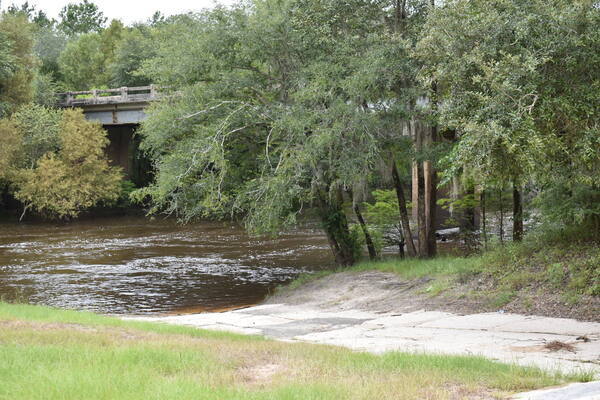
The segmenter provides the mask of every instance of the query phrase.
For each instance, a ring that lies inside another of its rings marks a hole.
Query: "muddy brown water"
[[[121,217],[88,220],[65,224],[33,224],[0,222],[0,296],[8,300],[17,299],[31,303],[114,314],[157,314],[214,310],[252,304],[260,301],[277,286],[288,282],[302,273],[332,268],[333,262],[325,237],[316,225],[309,224],[276,238],[248,236],[240,226],[230,223],[206,222],[182,226],[171,220],[151,220],[140,217]]]

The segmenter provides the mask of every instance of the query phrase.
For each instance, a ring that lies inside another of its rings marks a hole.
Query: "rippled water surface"
[[[286,234],[276,239],[248,237],[239,226],[228,223],[204,223],[182,226],[167,220],[151,220],[135,217],[120,217],[89,220],[66,224],[30,224],[0,223],[0,295],[10,298],[20,298],[32,303],[118,314],[142,314],[208,310],[250,304],[260,301],[273,288],[294,278],[300,273],[320,270],[331,267],[332,259],[325,239],[320,230],[308,227]]]

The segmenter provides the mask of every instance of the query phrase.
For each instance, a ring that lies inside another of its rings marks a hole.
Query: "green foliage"
[[[57,81],[61,78],[58,61],[61,53],[62,53],[67,45],[68,39],[63,33],[52,26],[48,27],[38,28],[35,33],[35,39],[34,50],[41,63],[39,71],[42,74],[51,76],[53,80]]]
[[[481,182],[496,181],[532,181],[545,192],[560,191],[573,199],[546,203],[546,215],[556,221],[575,220],[585,215],[600,221],[595,199],[600,169],[600,148],[598,144],[600,116],[600,77],[590,72],[600,69],[600,32],[597,28],[600,21],[600,9],[587,1],[581,1],[455,0],[446,3],[430,15],[429,28],[419,43],[419,57],[428,66],[421,72],[424,82],[437,81],[444,107],[440,108],[439,119],[443,125],[455,130],[459,139],[452,153],[447,159],[447,174],[453,175],[462,169],[477,171]],[[587,191],[590,196],[585,201],[575,193],[582,195]]]
[[[22,152],[22,134],[15,124],[14,120],[0,119],[0,143],[3,143],[0,147],[0,187],[2,187],[12,179],[14,167],[20,160]]]
[[[3,13],[0,17],[0,61],[0,118],[8,115],[20,105],[30,102],[33,97],[33,88],[31,84],[34,78],[36,63],[33,53],[33,27],[25,15],[19,13],[15,14]]]
[[[397,196],[395,190],[376,190],[371,193],[375,201],[373,204],[367,202],[363,203],[365,210],[365,216],[372,228],[375,241],[379,248],[385,245],[390,246],[404,246],[404,238],[400,219]]]
[[[21,109],[8,120],[0,120],[0,136],[6,145],[0,153],[0,164],[3,172],[0,178],[9,183],[13,196],[23,203],[25,211],[30,209],[48,218],[75,218],[81,211],[103,202],[115,201],[119,197],[121,174],[119,170],[109,166],[103,150],[108,142],[105,132],[99,125],[86,121],[81,111],[70,110],[58,111],[39,106],[30,105]]]
[[[58,98],[57,93],[63,92],[64,88],[61,83],[56,82],[50,74],[46,74],[39,72],[35,77],[33,82],[34,94],[34,98],[33,100],[35,104],[50,107],[55,107],[59,99]]]
[[[94,87],[107,87],[111,81],[111,69],[117,56],[117,51],[125,31],[123,24],[119,21],[113,20],[108,28],[98,33],[83,34],[69,41],[67,45],[58,58],[59,74],[67,88],[71,90],[88,90]]]
[[[87,0],[83,0],[79,3],[69,3],[60,11],[59,16],[60,21],[58,25],[59,29],[69,36],[74,36],[80,34],[84,34],[92,32],[99,32],[105,24],[107,19],[94,3]]]
[[[101,50],[101,35],[97,33],[82,34],[76,39],[68,43],[65,49],[60,55],[58,62],[60,73],[66,86],[71,90],[87,90],[92,87],[102,85],[106,81],[104,73],[105,71],[105,56]]]
[[[446,209],[452,208],[456,210],[460,210],[471,209],[479,206],[480,202],[479,198],[474,194],[466,194],[456,199],[448,198],[444,198],[438,199],[437,204]]]
[[[121,40],[116,44],[114,52],[114,61],[108,66],[110,77],[110,84],[112,87],[135,86],[141,86],[148,85],[152,83],[151,79],[138,72],[145,60],[152,58],[155,54],[152,31],[144,25],[140,25],[123,31]]]
[[[46,28],[50,27],[55,24],[55,20],[49,18],[46,13],[42,10],[36,10],[36,5],[30,5],[28,1],[26,1],[19,6],[14,3],[9,6],[6,11],[8,14],[25,16],[28,20],[36,25],[40,28]]]
[[[40,159],[47,153],[54,153],[58,151],[60,147],[59,126],[62,115],[60,111],[42,106],[34,105],[27,105],[20,108],[11,118],[19,132],[22,139],[22,151],[18,167],[25,168],[33,168]]]
[[[15,67],[15,59],[12,53],[12,44],[10,40],[5,32],[0,31],[0,79],[4,80],[8,78],[13,74]]]
[[[115,206],[119,208],[124,208],[124,209],[132,207],[136,203],[132,199],[132,193],[137,189],[134,183],[129,180],[122,179],[120,183],[120,191],[117,198],[114,203],[114,207]],[[111,202],[107,204],[112,205]]]
[[[258,1],[250,5],[240,5],[228,10],[221,8],[198,15],[183,16],[159,27],[157,56],[145,63],[141,72],[156,82],[182,89],[177,99],[170,98],[155,108],[142,128],[143,146],[155,161],[158,171],[156,184],[145,190],[159,210],[179,213],[184,219],[229,213],[244,213],[249,230],[275,233],[293,222],[305,206],[313,205],[322,210],[324,226],[334,243],[333,248],[345,248],[351,254],[353,246],[345,216],[330,225],[328,213],[338,216],[343,202],[340,194],[345,188],[360,187],[382,157],[381,142],[400,135],[387,132],[386,112],[371,112],[363,97],[356,92],[355,84],[364,67],[359,60],[371,49],[370,31],[386,29],[382,17],[385,11],[378,3],[360,0],[342,3],[333,1]]]

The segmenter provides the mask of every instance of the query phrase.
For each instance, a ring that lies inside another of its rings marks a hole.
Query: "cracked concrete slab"
[[[600,400],[600,382],[591,382],[589,383],[578,383],[559,388],[555,388],[543,390],[539,390],[531,392],[519,394],[513,397],[514,400],[563,400],[567,399],[572,400]]]
[[[569,372],[591,372],[600,377],[600,323],[584,322],[568,319],[531,316],[503,313],[484,313],[468,315],[459,315],[446,312],[421,310],[402,314],[384,314],[359,310],[345,310],[321,308],[310,305],[306,306],[279,304],[269,304],[227,312],[161,317],[140,317],[141,319],[193,326],[205,329],[217,329],[246,334],[256,334],[287,341],[299,341],[342,346],[357,350],[379,353],[387,351],[423,352],[447,354],[479,355],[506,362]],[[550,351],[544,346],[553,340],[573,345],[574,351]]]
[[[500,326],[517,324],[526,322],[533,319],[538,319],[535,317],[526,316],[515,314],[487,313],[480,313],[482,314],[462,315],[451,315],[446,318],[438,319],[422,324],[423,327],[440,328],[464,329],[475,330],[489,330]]]
[[[584,322],[571,319],[559,318],[540,317],[536,318],[529,318],[523,321],[509,322],[498,326],[498,329],[505,331],[514,332],[546,333],[579,336],[587,336],[589,335],[600,336],[600,323],[588,322]]]

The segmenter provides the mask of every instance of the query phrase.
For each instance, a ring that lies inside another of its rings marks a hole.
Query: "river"
[[[159,314],[215,310],[252,304],[261,300],[276,287],[290,281],[301,273],[331,268],[333,261],[323,233],[314,226],[308,225],[276,238],[248,236],[240,226],[230,223],[206,222],[182,226],[171,220],[136,217],[117,217],[82,220],[71,223],[0,223],[0,296],[7,300],[16,300],[59,307],[113,314]]]

